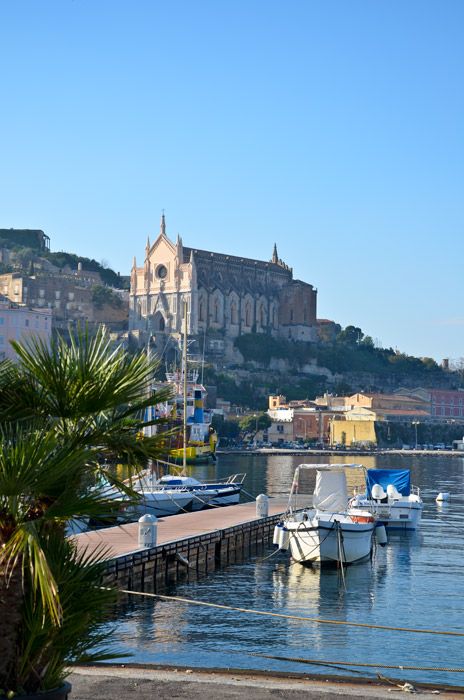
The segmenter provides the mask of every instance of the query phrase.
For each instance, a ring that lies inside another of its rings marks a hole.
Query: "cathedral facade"
[[[206,352],[213,350],[230,357],[235,337],[248,333],[258,333],[309,342],[317,339],[316,316],[317,292],[312,285],[293,279],[292,269],[279,259],[275,244],[272,258],[269,262],[185,247],[180,236],[174,244],[167,236],[164,214],[161,220],[160,233],[153,244],[147,241],[143,266],[138,267],[135,258],[131,271],[129,329],[144,341],[150,338],[158,350],[170,339],[180,339],[184,326],[184,308],[187,313],[187,328],[189,337],[207,338]]]

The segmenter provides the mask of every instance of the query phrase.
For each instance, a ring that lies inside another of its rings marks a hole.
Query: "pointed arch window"
[[[218,300],[215,300],[214,305],[214,322],[217,323],[219,322],[219,305]]]
[[[249,327],[250,325],[251,327],[251,308],[249,302],[247,302],[245,308],[245,325]]]
[[[205,320],[204,315],[204,305],[203,301],[200,301],[199,306],[199,321],[203,322]]]
[[[238,320],[237,305],[235,301],[231,301],[231,323],[233,324],[237,324]]]

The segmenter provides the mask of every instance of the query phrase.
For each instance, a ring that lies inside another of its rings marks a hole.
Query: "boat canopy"
[[[380,484],[386,493],[388,485],[393,485],[402,496],[409,496],[411,492],[410,479],[410,470],[382,469],[368,469],[366,475],[366,480],[367,498],[371,498],[371,491],[374,484]]]
[[[348,497],[347,494],[347,483],[346,476],[344,471],[317,470],[316,484],[313,496],[313,506],[321,511],[338,512],[346,510]]]

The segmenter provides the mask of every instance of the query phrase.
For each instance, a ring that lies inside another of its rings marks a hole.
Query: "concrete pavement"
[[[267,674],[245,671],[214,671],[203,669],[181,669],[127,665],[111,666],[96,666],[74,667],[69,679],[72,685],[70,700],[113,700],[117,699],[158,700],[186,699],[191,700],[232,700],[251,697],[255,700],[273,700],[277,698],[284,700],[327,700],[343,698],[390,698],[401,697],[411,691],[408,687],[400,688],[402,682],[389,684],[374,681],[338,680],[300,675]],[[448,691],[441,688],[424,688],[416,686],[416,693],[426,700],[439,697],[449,700],[463,700],[464,689]]]

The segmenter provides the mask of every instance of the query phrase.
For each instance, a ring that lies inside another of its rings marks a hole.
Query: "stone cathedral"
[[[177,343],[184,330],[183,314],[186,303],[188,336],[199,340],[201,348],[204,342],[207,354],[220,355],[226,360],[234,361],[233,341],[236,337],[248,333],[260,333],[308,342],[317,340],[316,315],[317,290],[310,284],[294,279],[292,269],[279,259],[276,244],[269,262],[202,250],[184,246],[180,236],[174,244],[167,236],[165,218],[163,213],[159,234],[154,243],[146,242],[144,265],[138,268],[135,257],[131,272],[129,330],[144,342],[151,341],[160,353],[171,339]]]

